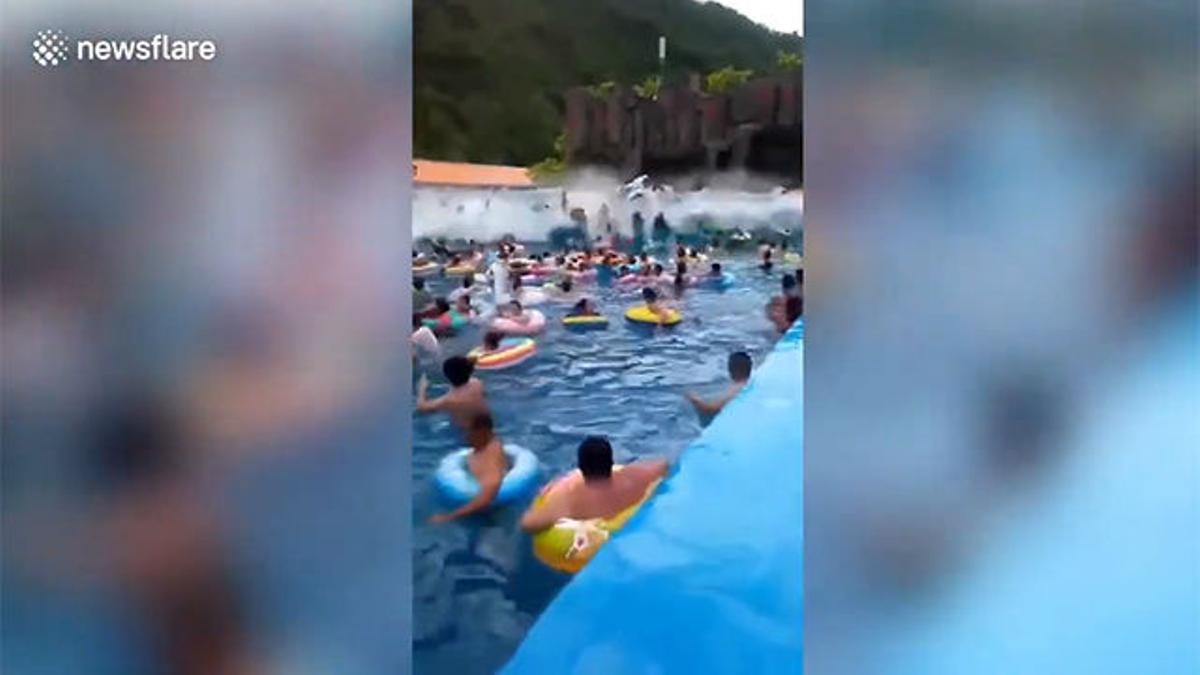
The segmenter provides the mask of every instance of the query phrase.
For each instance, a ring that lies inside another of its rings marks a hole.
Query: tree
[[[781,71],[788,72],[798,70],[802,65],[802,55],[798,52],[791,52],[783,50],[779,50],[776,54],[776,65]]]
[[[565,157],[565,133],[560,133],[554,140],[552,155],[540,161],[529,167],[528,172],[534,181],[543,184],[553,184],[558,182],[565,176],[567,168]]]
[[[730,66],[726,66],[708,74],[705,79],[705,88],[708,93],[715,94],[724,94],[746,83],[754,73],[750,69],[740,70]]]
[[[637,96],[644,99],[657,100],[661,90],[662,82],[661,78],[657,75],[652,75],[645,78],[640,84],[634,85],[634,91]]]

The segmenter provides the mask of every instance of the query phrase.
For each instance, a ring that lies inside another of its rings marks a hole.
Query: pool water
[[[501,439],[533,450],[541,461],[544,480],[573,468],[576,447],[587,434],[609,436],[618,462],[649,456],[676,457],[701,431],[701,421],[682,394],[691,389],[706,397],[720,393],[728,384],[726,360],[730,351],[746,350],[759,364],[778,337],[763,311],[768,298],[779,292],[782,270],[764,273],[748,258],[720,260],[738,279],[729,290],[688,289],[676,302],[685,319],[678,326],[663,329],[628,323],[622,314],[640,301],[637,289],[606,288],[592,284],[583,287],[610,322],[607,329],[575,332],[560,325],[570,303],[549,302],[536,307],[547,315],[547,330],[537,337],[539,351],[534,357],[511,369],[481,372]],[[420,415],[414,422],[413,472],[414,562],[414,672],[420,674],[491,675],[506,663],[536,619],[570,577],[547,568],[533,557],[529,539],[516,524],[529,500],[478,516],[440,525],[427,524],[428,516],[443,509],[432,484],[432,474],[443,455],[466,445],[446,415]],[[480,343],[485,327],[472,327],[442,342],[443,356],[463,354]],[[438,365],[414,366],[414,376],[428,372],[433,396],[446,391]],[[446,294],[459,283],[457,279],[429,280],[434,295]]]

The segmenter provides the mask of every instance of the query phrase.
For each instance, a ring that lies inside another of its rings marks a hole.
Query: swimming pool
[[[569,306],[550,302],[539,307],[549,318],[547,331],[538,337],[539,351],[535,357],[512,369],[477,374],[485,382],[501,439],[532,449],[541,459],[545,478],[572,469],[576,446],[585,435],[604,434],[611,439],[618,462],[656,454],[674,458],[701,432],[701,423],[682,393],[691,388],[704,395],[715,394],[727,384],[725,360],[730,351],[745,350],[759,363],[778,337],[762,311],[767,299],[779,289],[781,270],[765,275],[748,259],[721,261],[739,280],[726,292],[690,288],[678,302],[685,319],[679,326],[655,332],[625,322],[623,310],[638,302],[634,292],[592,286],[600,311],[611,319],[607,330],[573,333],[559,323]],[[440,508],[430,479],[440,457],[464,444],[445,416],[419,416],[414,423],[413,471],[414,559],[414,671],[419,674],[452,673],[456,675],[493,674],[506,663],[536,619],[569,579],[532,558],[529,539],[516,524],[525,503],[445,525],[428,525],[427,518]],[[483,329],[474,328],[442,343],[444,355],[464,353],[479,342]],[[432,395],[446,390],[440,372],[431,367]],[[448,293],[456,279],[430,281],[434,293]]]

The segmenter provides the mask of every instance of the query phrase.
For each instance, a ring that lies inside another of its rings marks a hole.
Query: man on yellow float
[[[582,480],[563,484],[564,489],[551,491],[544,500],[539,499],[523,516],[520,524],[525,531],[536,533],[551,527],[561,519],[581,521],[612,518],[646,498],[648,489],[665,476],[669,468],[668,461],[660,459],[631,463],[614,472],[612,447],[606,437],[592,436],[584,440],[578,448],[577,463]]]

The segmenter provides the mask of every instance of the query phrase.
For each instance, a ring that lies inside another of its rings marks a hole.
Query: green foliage
[[[609,80],[587,87],[590,94],[594,97],[600,99],[604,99],[611,95],[616,89],[616,82]]]
[[[633,88],[636,95],[641,98],[653,100],[657,100],[662,87],[662,80],[660,76],[656,75],[647,76],[640,84],[635,84]]]
[[[718,70],[709,73],[705,79],[705,90],[712,94],[724,94],[746,83],[753,74],[752,70],[741,70],[728,65]]]
[[[802,65],[802,55],[798,52],[791,52],[783,50],[779,50],[776,55],[776,66],[781,70],[787,72],[798,70]]]
[[[656,44],[659,34],[668,37],[667,82],[681,81],[688,72],[706,73],[731,63],[765,73],[774,69],[777,50],[800,52],[802,38],[773,32],[720,5],[687,0],[521,0],[513,3],[490,0],[413,0],[414,99],[413,104],[414,155],[421,158],[528,166],[554,154],[553,139],[561,132],[566,90],[594,82],[594,94],[606,89],[606,82],[635,83],[658,71]]]
[[[565,177],[567,169],[565,158],[565,133],[559,133],[553,142],[553,154],[529,167],[529,172],[534,181],[540,184],[553,184],[559,182]]]

